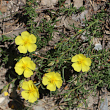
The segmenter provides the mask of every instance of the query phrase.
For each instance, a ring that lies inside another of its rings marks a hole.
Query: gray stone
[[[104,102],[101,103],[100,108],[102,110],[108,110],[108,99],[106,98],[105,97]]]
[[[0,97],[0,105],[5,99],[5,97]]]
[[[46,109],[40,106],[35,106],[34,105],[33,110],[46,110]]]

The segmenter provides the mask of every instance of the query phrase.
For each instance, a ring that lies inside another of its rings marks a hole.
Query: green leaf
[[[0,37],[0,42],[2,39],[2,37]]]
[[[16,83],[14,82],[18,79],[16,77],[15,79],[5,86],[3,88],[1,92],[2,94],[4,91],[8,91],[6,90],[8,89],[10,84],[13,83],[11,84]]]
[[[10,83],[5,86],[3,88],[1,92],[2,94],[5,90],[6,92],[9,87]]]
[[[0,15],[2,15],[2,12],[0,10]]]
[[[24,79],[19,82],[19,87],[22,87],[22,85],[24,81]]]
[[[81,104],[78,104],[77,108],[84,106],[83,105],[83,103],[79,103]]]
[[[8,37],[4,35],[2,35],[3,37],[3,42],[11,40],[13,38]]]
[[[66,101],[70,101],[71,99],[72,98],[68,98],[63,101],[65,102]]]
[[[53,66],[55,62],[56,61],[53,61],[51,62],[46,66]]]

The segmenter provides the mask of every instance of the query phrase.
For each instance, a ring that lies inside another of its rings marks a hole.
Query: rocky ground
[[[25,7],[26,1],[27,0],[7,0],[9,1],[0,0],[0,37],[2,37],[2,35],[5,35],[9,37],[10,38],[15,38],[15,36],[16,36],[27,29],[25,25],[25,20],[20,19],[22,22],[19,22],[19,17],[18,19],[15,15],[17,14],[15,13],[22,13],[22,9],[24,5]],[[85,16],[85,14],[87,19],[90,19],[91,15],[92,15],[100,11],[100,7],[101,7],[105,6],[106,2],[110,1],[105,0],[72,0],[66,0],[65,2],[65,6],[68,7],[69,7],[70,4],[75,4],[73,5],[78,8],[84,5],[86,8],[89,7],[88,9],[76,16],[73,14],[71,17],[61,16],[57,19],[62,19],[61,21],[57,22],[55,26],[58,27],[59,27],[65,31],[63,32],[68,33],[65,30],[66,29],[70,30],[72,32],[73,28],[69,25],[71,25],[74,23],[76,26],[80,24],[80,27],[83,26],[83,21]],[[110,110],[110,92],[105,88],[103,88],[99,91],[97,91],[97,95],[93,97],[93,95],[94,93],[88,96],[88,101],[87,99],[88,106],[88,110]],[[19,94],[17,90],[16,92],[13,87],[13,90],[10,85],[9,90],[9,94],[8,96],[4,96],[4,93],[0,94],[0,110],[11,110],[13,109],[18,110],[19,107],[24,108],[22,107],[27,105],[26,101],[24,104],[26,105],[22,105],[22,102],[19,101],[19,98],[17,94]],[[42,97],[44,98],[39,100],[37,105],[33,105],[32,108],[32,110],[62,110],[62,107],[55,104],[55,100],[53,100],[53,97],[49,98],[50,97]],[[58,0],[53,0],[55,1],[49,0],[37,0],[35,1],[39,3],[39,6],[37,10],[36,9],[36,14],[39,10],[39,18],[36,18],[36,22],[38,22],[42,19],[40,18],[46,18],[48,21],[50,18],[50,16],[44,13],[42,13],[42,10],[52,9],[56,9],[58,8],[54,6],[57,4]],[[0,90],[2,90],[4,86],[6,86],[8,83],[6,75],[7,73],[12,68],[10,67],[6,67],[6,66],[2,64],[0,68]],[[107,43],[106,48],[110,48],[110,22],[109,18],[107,22],[105,25],[106,28],[105,33],[105,39],[100,39],[102,38],[96,39],[94,41],[94,46],[96,42],[100,43],[104,40],[107,40]],[[45,53],[53,44],[54,43],[59,41],[59,38],[58,33],[54,33],[54,37],[53,37],[52,41],[49,42],[49,46],[41,49],[41,52]],[[85,110],[85,109],[84,105],[83,107],[74,109],[75,110]],[[9,44],[3,45],[0,44],[0,47],[7,47],[8,45]],[[86,39],[82,34],[81,39]],[[102,101],[101,103],[101,99],[104,99],[103,103]],[[107,9],[105,9],[110,11],[110,8]],[[1,57],[0,60],[2,60]]]

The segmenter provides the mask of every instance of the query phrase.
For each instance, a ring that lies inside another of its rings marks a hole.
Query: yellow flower
[[[8,92],[4,92],[4,96],[8,96],[10,94]]]
[[[27,100],[32,103],[35,103],[33,102],[37,101],[38,97],[39,99],[39,94],[38,89],[34,84],[32,80],[28,80],[30,81],[24,81],[22,87],[22,88],[25,90],[21,92],[21,96],[26,100]]]
[[[74,56],[73,56],[71,61],[75,63],[72,64],[72,68],[73,67],[75,71],[80,72],[82,69],[82,72],[86,72],[91,68],[88,66],[91,66],[91,59],[90,58],[86,58],[83,54],[79,54]]]
[[[82,30],[77,31],[80,32],[82,32]]]
[[[32,69],[33,70],[35,70],[36,66],[35,63],[30,59],[32,58],[26,57],[22,57],[24,58],[20,59],[20,61],[16,63],[15,68],[14,66],[15,71],[18,75],[22,75],[24,72],[24,77],[28,78],[29,77],[32,75],[33,75]]]
[[[42,81],[43,85],[47,85],[47,89],[49,89],[51,91],[55,91],[57,86],[57,88],[60,88],[62,86],[62,82],[63,82],[61,78],[61,76],[58,72],[54,73],[56,72],[48,72],[50,73],[46,73],[43,77],[43,80]]]
[[[36,50],[37,46],[35,43],[36,43],[36,37],[32,34],[28,33],[30,32],[25,31],[21,33],[21,36],[17,36],[15,39],[15,41],[16,45],[20,45],[18,46],[18,50],[21,52],[19,53],[27,53],[27,49],[29,52],[32,52]]]

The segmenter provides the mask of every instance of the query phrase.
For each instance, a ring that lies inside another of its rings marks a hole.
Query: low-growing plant
[[[51,96],[60,97],[60,102],[58,97],[56,101],[58,102],[58,106],[62,106],[62,109],[67,109],[79,108],[84,104],[86,109],[88,106],[86,100],[89,96],[91,94],[96,91],[100,87],[104,87],[110,88],[110,49],[103,49],[98,51],[94,49],[92,42],[93,37],[103,37],[104,31],[102,27],[104,23],[108,16],[105,10],[103,10],[98,13],[92,17],[89,21],[85,19],[85,27],[81,28],[76,28],[73,24],[76,34],[71,37],[65,35],[59,32],[61,36],[60,41],[54,44],[54,46],[44,54],[40,54],[40,49],[48,45],[48,43],[53,37],[53,32],[58,32],[58,30],[54,27],[55,23],[54,19],[47,22],[45,19],[42,19],[40,24],[36,28],[36,23],[34,20],[38,15],[32,5],[37,5],[34,0],[27,0],[27,3],[25,9],[26,12],[25,15],[28,15],[28,22],[27,27],[28,25],[29,32],[25,31],[15,37],[15,44],[20,45],[14,49],[18,52],[14,62],[16,61],[15,66],[15,70],[14,74],[16,74],[16,78],[11,81],[8,85],[4,87],[3,91],[8,89],[9,85],[19,78],[19,87],[25,90],[21,94],[22,97],[32,103],[39,100],[40,94],[44,95],[44,92],[39,91],[51,90],[45,94]],[[56,12],[58,15],[61,10],[65,14],[70,15],[74,12],[80,12],[84,10],[83,7],[78,10],[75,8],[70,8],[66,9],[64,6],[64,10],[62,7],[59,12]],[[78,39],[77,35],[81,35],[85,32],[86,39],[82,41]],[[4,57],[3,61],[6,65],[8,59],[1,47],[2,52],[1,53]],[[5,38],[4,36],[2,42],[6,42]],[[65,1],[60,1],[59,5],[64,2]],[[45,33],[43,36],[38,33]],[[32,82],[37,81],[34,83]]]

